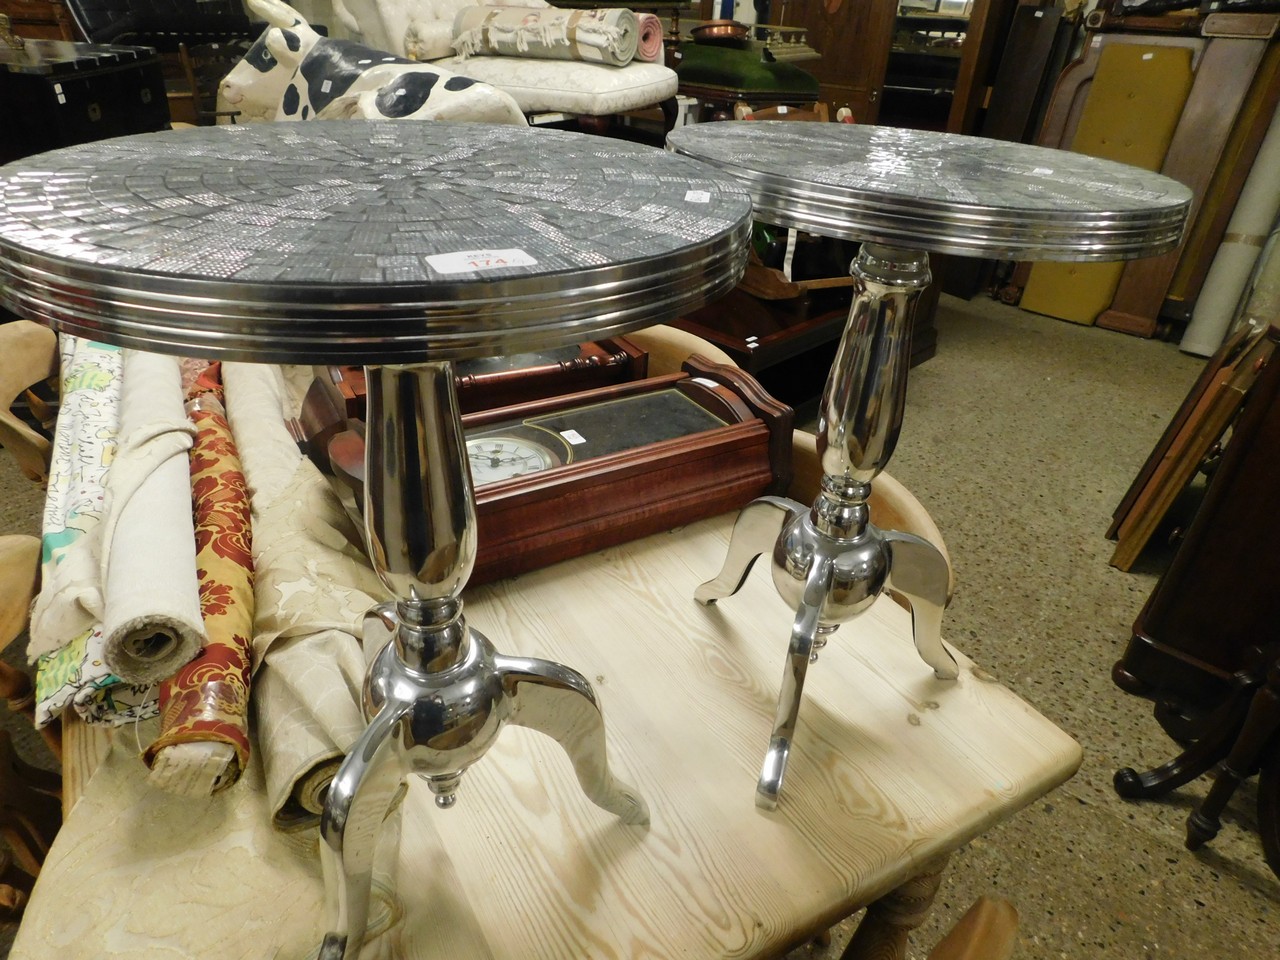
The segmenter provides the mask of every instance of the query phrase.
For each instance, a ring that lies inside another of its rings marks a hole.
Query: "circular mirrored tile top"
[[[69,332],[158,351],[263,361],[370,363],[496,355],[573,343],[665,320],[728,291],[742,275],[750,232],[750,201],[744,189],[724,173],[665,151],[581,134],[503,126],[425,122],[314,122],[207,127],[120,138],[47,153],[0,168],[0,284],[12,309]]]
[[[1028,259],[1079,260],[1117,260],[1157,254],[1176,248],[1191,200],[1191,192],[1175,180],[1134,167],[1066,151],[976,137],[854,124],[740,121],[687,126],[671,132],[667,142],[675,152],[701,160],[737,177],[751,192],[758,219],[815,233],[948,253]]]

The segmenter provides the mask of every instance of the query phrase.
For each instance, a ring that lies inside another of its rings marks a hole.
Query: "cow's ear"
[[[275,27],[269,28],[264,37],[265,44],[273,56],[281,63],[293,65],[299,63],[314,46],[318,36],[309,25],[303,24],[300,28],[286,29]]]

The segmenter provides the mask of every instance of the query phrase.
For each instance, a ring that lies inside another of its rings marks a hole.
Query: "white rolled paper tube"
[[[1192,318],[1179,345],[1183,352],[1204,357],[1211,356],[1220,347],[1240,305],[1241,296],[1257,261],[1259,246],[1253,243],[1223,242],[1216,253],[1202,289],[1196,301]]]
[[[1274,116],[1236,204],[1222,244],[1217,252],[1193,310],[1192,318],[1180,344],[1181,351],[1209,357],[1218,349],[1238,312],[1242,293],[1247,285],[1259,252],[1280,211],[1280,110]]]
[[[104,660],[114,674],[129,683],[157,682],[170,676],[197,654],[206,640],[200,606],[196,567],[189,462],[192,428],[184,410],[178,360],[130,350],[124,356],[117,457],[108,472],[106,489],[107,509],[103,546],[104,581]]]

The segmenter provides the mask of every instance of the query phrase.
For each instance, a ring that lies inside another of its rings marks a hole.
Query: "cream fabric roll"
[[[1280,218],[1278,218],[1263,248],[1242,299],[1242,309],[1238,312],[1234,328],[1248,323],[1256,329],[1263,329],[1278,322],[1280,315]]]
[[[184,410],[178,359],[127,349],[124,355],[117,456],[106,476],[106,515],[103,523],[102,550],[104,596],[102,628],[106,666],[119,678],[133,684],[164,680],[197,654],[205,641],[196,570],[188,455],[195,429]]]
[[[360,545],[362,535],[325,478],[298,449],[285,426],[283,417],[296,413],[291,394],[278,366],[228,363],[222,369],[228,418],[237,443],[249,493],[252,517],[255,584],[253,711],[272,818],[278,827],[291,828],[316,824],[325,780],[366,725],[358,700],[366,666],[358,637],[363,616],[386,592],[365,560]]]
[[[598,10],[469,7],[458,11],[453,24],[453,47],[461,57],[476,55],[495,55],[550,59],[565,59],[624,66],[635,57],[639,34],[636,16],[632,11],[621,8]]]

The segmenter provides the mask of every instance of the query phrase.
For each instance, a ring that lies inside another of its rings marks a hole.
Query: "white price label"
[[[585,438],[573,428],[565,431],[561,431],[561,435],[566,441],[572,445],[580,445],[587,442]]]
[[[708,191],[700,190],[690,190],[686,192],[685,201],[692,203],[710,203],[711,195]]]
[[[537,261],[521,249],[505,249],[503,250],[474,250],[429,256],[425,258],[430,266],[439,273],[450,274],[498,269],[509,267],[535,265]]]

